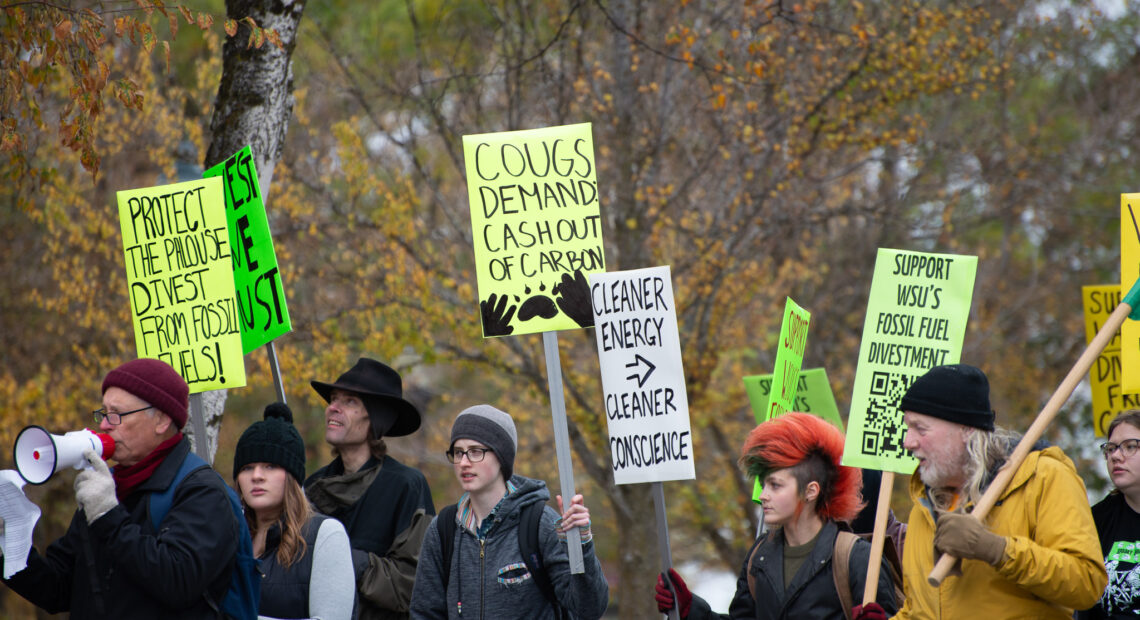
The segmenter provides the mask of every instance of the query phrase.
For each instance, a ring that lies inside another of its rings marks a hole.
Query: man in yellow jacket
[[[990,408],[988,379],[980,369],[961,364],[935,367],[916,380],[899,403],[908,429],[903,444],[920,461],[909,486],[914,504],[910,514],[903,559],[905,603],[894,619],[971,618],[982,620],[1013,618],[1071,618],[1074,609],[1086,609],[1099,599],[1108,581],[1085,489],[1071,460],[1058,448],[1040,446],[1027,457],[983,523],[968,515],[1017,443],[1018,436],[994,427],[995,412]],[[962,559],[938,588],[930,585],[926,579],[938,557],[945,552]],[[886,618],[874,604],[856,609],[858,619]]]

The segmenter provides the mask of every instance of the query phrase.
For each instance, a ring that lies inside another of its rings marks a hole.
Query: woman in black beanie
[[[340,522],[313,512],[301,486],[305,471],[305,451],[302,439],[292,423],[292,413],[284,403],[275,403],[266,407],[263,421],[252,424],[242,435],[235,450],[233,474],[253,540],[254,555],[261,561],[262,578],[259,618],[318,618],[322,620],[347,619],[352,615],[355,591],[349,538]]]

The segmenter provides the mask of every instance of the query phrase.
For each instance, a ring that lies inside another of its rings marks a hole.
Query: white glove
[[[90,465],[90,469],[85,468],[75,477],[74,488],[78,505],[85,513],[89,525],[116,506],[118,502],[115,492],[115,483],[108,466],[95,451],[89,449],[84,452],[84,456]]]

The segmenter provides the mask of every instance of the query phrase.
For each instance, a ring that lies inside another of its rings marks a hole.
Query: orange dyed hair
[[[838,429],[815,415],[798,412],[790,412],[759,425],[750,432],[743,446],[739,464],[748,475],[764,480],[773,470],[790,469],[799,486],[798,492],[802,495],[808,482],[816,481],[821,489],[814,509],[822,519],[837,521],[850,521],[858,514],[864,504],[861,497],[862,479],[860,469],[839,465],[844,447],[844,437]]]

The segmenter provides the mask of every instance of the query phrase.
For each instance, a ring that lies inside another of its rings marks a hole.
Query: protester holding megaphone
[[[72,618],[217,618],[216,605],[228,588],[240,530],[229,504],[226,486],[217,473],[204,466],[193,470],[173,487],[176,475],[190,454],[190,442],[180,433],[188,418],[188,385],[170,365],[155,359],[135,359],[107,373],[102,385],[102,407],[94,412],[94,420],[113,443],[82,446],[88,435],[36,436],[31,449],[46,449],[40,457],[54,459],[48,477],[64,465],[75,466],[74,452],[79,446],[86,467],[75,477],[76,512],[66,533],[50,545],[42,556],[34,548],[27,558],[27,567],[4,580],[11,589],[49,613],[70,612]],[[168,490],[173,489],[172,505],[157,528],[151,523],[150,499]],[[116,462],[111,470],[99,452]]]

